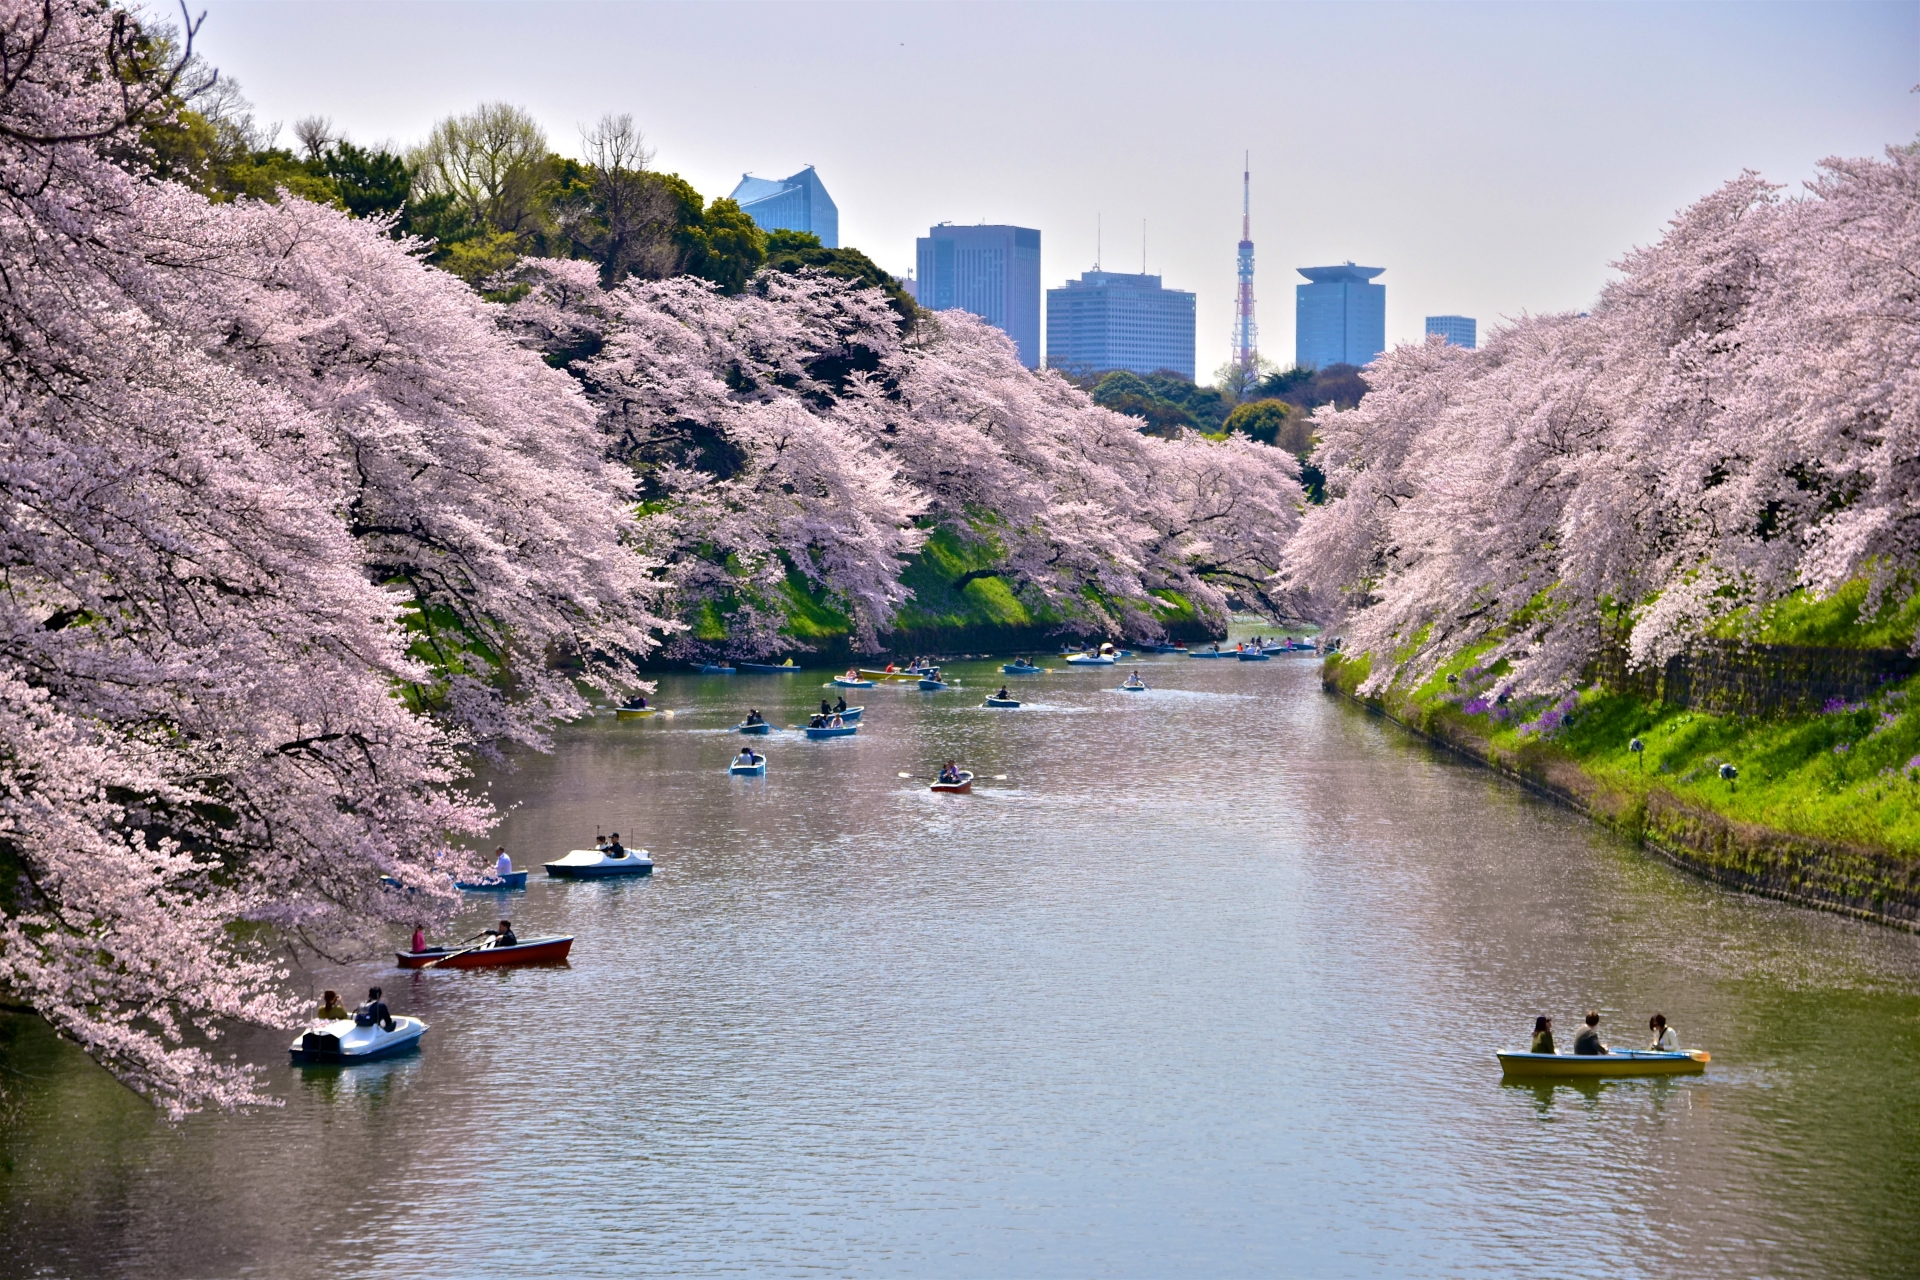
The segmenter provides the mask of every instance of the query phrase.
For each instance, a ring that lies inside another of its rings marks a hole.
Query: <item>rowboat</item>
[[[302,1034],[289,1046],[293,1065],[351,1065],[392,1057],[416,1049],[428,1026],[423,1022],[413,1017],[394,1017],[391,1032],[377,1026],[360,1026],[350,1019],[335,1020]]]
[[[864,705],[848,707],[839,711],[831,713],[839,715],[844,722],[849,723],[859,722],[864,712]]]
[[[642,708],[620,707],[616,709],[616,718],[622,720],[646,718],[653,716],[657,713],[657,709],[652,707]]]
[[[744,662],[737,663],[738,669],[743,672],[765,674],[790,674],[798,672],[802,669],[789,659],[781,664],[771,664]]]
[[[770,735],[773,726],[764,720],[759,722],[743,722],[735,727],[737,732],[748,735]]]
[[[1160,643],[1144,643],[1139,646],[1143,651],[1158,654],[1174,654],[1187,652],[1185,645]]]
[[[1120,691],[1129,692],[1143,692],[1148,691],[1148,686],[1143,682],[1133,682],[1129,681],[1122,684],[1119,688]]]
[[[1221,651],[1217,649],[1209,650],[1190,650],[1186,653],[1190,658],[1203,659],[1213,659],[1230,658],[1235,656],[1235,651]]]
[[[1075,653],[1065,656],[1066,663],[1073,666],[1114,665],[1117,659],[1113,656],[1106,654]]]
[[[984,706],[998,708],[1018,708],[1022,705],[1020,701],[1015,699],[989,696],[985,699]]]
[[[1014,662],[1002,664],[1001,670],[1003,674],[1020,675],[1041,674],[1045,669],[1035,665]]]
[[[396,952],[397,964],[404,969],[421,969],[437,961],[436,968],[463,969],[528,964],[558,963],[566,960],[574,939],[570,936],[547,936],[525,939],[512,946],[431,947],[420,952]]]
[[[729,767],[729,774],[735,776],[743,776],[764,777],[767,769],[767,758],[761,755],[753,763],[749,764],[736,760]]]
[[[970,794],[971,786],[975,775],[971,771],[960,770],[958,776],[958,781],[952,782],[945,782],[937,781],[930,786],[930,790],[935,792],[955,794]]]
[[[919,668],[908,670],[891,670],[858,669],[858,675],[874,680],[897,681],[911,681],[917,679],[922,672]]]
[[[455,880],[455,887],[460,890],[470,892],[501,892],[526,888],[528,871],[522,870],[495,876],[487,880],[469,881]]]
[[[918,687],[923,691],[944,691],[949,687],[947,683],[938,679],[923,677],[918,682]]]
[[[625,856],[617,858],[597,849],[593,850],[572,850],[561,859],[544,864],[549,877],[578,879],[651,874],[653,863],[645,850],[625,850]]]
[[[840,727],[808,727],[805,731],[808,739],[823,739],[854,736],[860,727],[857,723]]]
[[[1679,1051],[1631,1050],[1613,1049],[1603,1055],[1544,1054],[1518,1051],[1496,1051],[1504,1074],[1510,1076],[1559,1077],[1626,1077],[1701,1073],[1711,1056],[1704,1050]]]
[[[851,688],[871,688],[875,687],[874,681],[866,678],[850,679],[844,676],[833,678],[829,683],[832,687]]]
[[[736,673],[736,669],[730,665],[700,662],[690,662],[689,665],[699,673],[711,675],[731,675]]]
[[[1237,656],[1240,661],[1269,661],[1268,653],[1253,649],[1244,649],[1237,652]]]

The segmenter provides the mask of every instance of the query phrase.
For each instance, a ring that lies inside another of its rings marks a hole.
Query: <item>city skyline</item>
[[[1589,310],[1625,247],[1653,242],[1676,213],[1751,168],[1794,192],[1826,155],[1873,156],[1920,133],[1913,67],[1920,54],[1920,11],[1911,5],[1517,5],[1029,6],[1017,34],[948,6],[845,5],[827,25],[789,6],[462,5],[455,23],[446,5],[211,1],[198,46],[252,98],[263,122],[325,114],[360,143],[418,142],[437,120],[494,99],[526,106],[561,151],[578,155],[578,129],[609,111],[630,111],[656,149],[656,167],[682,175],[708,198],[727,194],[744,170],[785,174],[803,160],[819,165],[841,207],[840,239],[898,275],[914,266],[914,239],[934,221],[1015,223],[1044,230],[1043,280],[1057,283],[1095,264],[1096,219],[1103,213],[1111,258],[1149,221],[1148,269],[1197,292],[1201,377],[1229,355],[1243,152],[1252,149],[1252,233],[1268,266],[1262,349],[1283,356],[1294,348],[1293,310],[1272,291],[1296,266],[1350,259],[1391,267],[1388,341],[1419,342],[1427,313],[1468,313],[1489,330],[1523,314]],[[978,98],[943,122],[939,147],[916,112],[873,110],[874,83],[935,84],[962,78]],[[1037,145],[1038,120],[1086,139],[1071,151]],[[631,50],[676,49],[634,75]],[[865,68],[869,75],[819,76],[823,64]]]

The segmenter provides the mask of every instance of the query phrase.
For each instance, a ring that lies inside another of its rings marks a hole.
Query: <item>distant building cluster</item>
[[[1195,376],[1196,330],[1196,298],[1192,292],[1163,288],[1160,276],[1093,270],[1046,292],[1046,357],[1049,367],[1079,373],[1127,370],[1144,374],[1170,369],[1192,380]]]
[[[1026,367],[1046,365],[1079,375],[1124,370],[1145,374],[1169,370],[1191,379],[1197,377],[1196,294],[1164,286],[1159,275],[1091,270],[1045,291],[1043,353],[1041,235],[1038,229],[996,224],[961,226],[942,222],[916,241],[915,269],[899,282],[920,306],[934,311],[960,308],[1007,332]],[[1385,350],[1385,287],[1374,280],[1386,270],[1349,263],[1297,269],[1307,282],[1296,286],[1296,365],[1307,368],[1367,364]],[[760,228],[811,232],[828,248],[839,248],[838,209],[811,165],[786,178],[773,180],[744,175],[731,196]],[[1250,220],[1250,173],[1244,178],[1240,289],[1236,299],[1236,340],[1244,348],[1253,341]],[[1471,316],[1426,316],[1425,332],[1470,350],[1477,345],[1477,324]],[[1249,346],[1234,357],[1249,362],[1255,357]]]
[[[813,233],[826,248],[839,248],[837,206],[825,189],[811,164],[782,180],[768,180],[745,174],[730,196],[762,230],[789,230]]]

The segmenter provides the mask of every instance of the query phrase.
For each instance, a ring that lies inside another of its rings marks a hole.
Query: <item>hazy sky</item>
[[[205,0],[201,48],[275,121],[322,113],[360,142],[414,142],[439,118],[493,98],[523,105],[545,124],[557,149],[577,154],[579,128],[608,111],[632,113],[657,149],[657,166],[678,172],[709,197],[728,193],[743,171],[778,178],[812,162],[840,207],[842,240],[901,274],[913,265],[914,241],[934,221],[1018,223],[1043,231],[1043,282],[1051,287],[1093,265],[1099,215],[1108,269],[1139,270],[1143,218],[1147,269],[1198,295],[1201,380],[1228,355],[1243,150],[1251,153],[1261,351],[1283,365],[1293,358],[1293,267],[1349,260],[1386,268],[1388,342],[1418,340],[1425,314],[1467,313],[1486,326],[1516,314],[1585,308],[1625,248],[1654,239],[1672,213],[1747,167],[1796,187],[1825,155],[1870,155],[1920,132],[1920,5],[962,4],[341,3]]]

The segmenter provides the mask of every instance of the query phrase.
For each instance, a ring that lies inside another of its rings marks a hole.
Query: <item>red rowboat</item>
[[[420,969],[437,960],[445,961],[436,968],[470,968],[528,964],[547,964],[565,962],[574,939],[570,935],[526,939],[511,947],[479,947],[472,949],[433,947],[424,951],[395,953],[399,967],[407,969]]]
[[[956,781],[950,782],[937,781],[931,785],[930,790],[935,792],[955,794],[970,794],[971,788],[975,775],[971,771],[960,770]]]

